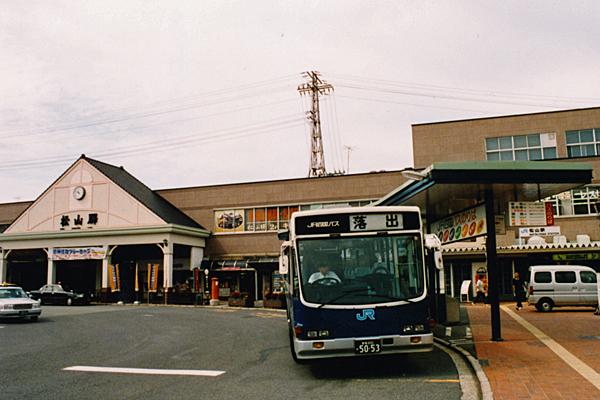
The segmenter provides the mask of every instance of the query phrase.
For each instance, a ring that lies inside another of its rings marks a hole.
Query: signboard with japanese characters
[[[561,233],[560,226],[550,226],[548,227],[531,227],[519,228],[519,237],[544,236],[559,236]]]
[[[97,259],[104,259],[106,256],[106,249],[101,247],[81,247],[77,248],[53,248],[50,256],[52,260],[74,260]]]
[[[464,211],[435,222],[431,224],[431,232],[436,234],[443,243],[450,243],[469,239],[488,234],[487,233],[485,205],[483,204]]]
[[[552,203],[548,202],[509,202],[509,210],[510,226],[554,226],[554,213]]]

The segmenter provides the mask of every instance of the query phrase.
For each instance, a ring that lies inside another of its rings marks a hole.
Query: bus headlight
[[[422,324],[419,324],[415,325],[407,325],[403,326],[403,333],[423,332],[425,331],[425,326]]]
[[[328,330],[320,330],[318,331],[308,331],[306,332],[307,336],[307,338],[311,339],[322,338],[327,338],[331,335],[330,334]]]

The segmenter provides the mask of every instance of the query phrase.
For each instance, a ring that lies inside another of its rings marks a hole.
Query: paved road
[[[461,399],[459,375],[450,355],[438,347],[431,353],[390,357],[360,358],[326,362],[308,366],[296,365],[291,358],[288,346],[285,313],[279,310],[253,309],[126,306],[101,306],[77,307],[43,306],[43,315],[37,323],[0,320],[0,398],[87,399],[109,398],[130,399],[189,399],[246,399],[306,399],[310,398],[353,399],[375,398],[380,399]],[[119,368],[116,373],[110,370],[95,368]]]

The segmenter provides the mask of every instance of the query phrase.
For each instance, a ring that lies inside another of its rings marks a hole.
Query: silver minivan
[[[530,267],[530,275],[528,291],[528,303],[535,306],[537,310],[546,312],[551,311],[553,307],[568,306],[581,306],[598,307],[598,288],[596,272],[591,268],[586,266],[566,265],[556,265],[554,266],[534,266]]]

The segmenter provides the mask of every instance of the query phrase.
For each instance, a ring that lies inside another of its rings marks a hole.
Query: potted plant
[[[274,293],[269,291],[265,293],[263,304],[263,308],[270,308],[285,309],[286,307],[285,293],[281,292],[276,292]]]
[[[233,291],[228,299],[228,305],[235,307],[254,307],[254,298],[250,293],[246,292]]]

